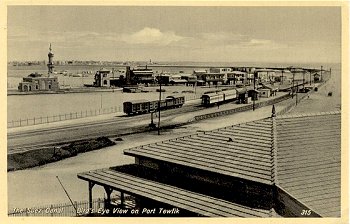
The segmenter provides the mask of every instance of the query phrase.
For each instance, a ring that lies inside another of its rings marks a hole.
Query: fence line
[[[62,121],[82,118],[96,116],[104,114],[110,114],[112,113],[123,112],[123,110],[122,106],[115,106],[113,107],[96,109],[92,110],[88,110],[77,112],[73,112],[64,114],[49,116],[44,116],[31,118],[23,119],[8,121],[7,124],[7,128],[21,127],[26,126],[43,124],[48,123],[58,122]],[[199,99],[201,97],[196,94],[196,95],[185,96],[186,101],[195,100],[195,99]]]
[[[11,217],[26,216],[34,216],[43,217],[47,216],[62,217],[66,217],[83,216],[88,214],[89,208],[89,201],[75,201],[74,203],[75,209],[73,206],[71,203],[67,203],[53,204],[46,206],[35,207],[22,209],[16,209],[7,215]],[[98,213],[99,209],[103,209],[105,205],[105,199],[103,198],[92,199],[92,205],[93,213]],[[129,196],[125,196],[125,207],[130,208],[134,207],[135,203],[133,197]],[[113,197],[110,201],[120,204],[120,197]],[[78,213],[76,212],[75,208],[77,208]]]
[[[73,112],[64,114],[49,116],[36,117],[32,118],[23,119],[8,121],[7,123],[7,127],[9,128],[26,126],[42,124],[49,123],[57,122],[67,120],[77,119],[82,118],[95,116],[105,114],[115,113],[118,112],[122,112],[122,107],[120,106],[118,107],[116,106],[114,107],[97,109],[93,110],[88,110],[77,112]]]

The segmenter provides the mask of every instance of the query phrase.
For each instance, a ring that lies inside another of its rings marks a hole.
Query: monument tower
[[[49,60],[47,65],[48,67],[48,74],[52,74],[53,73],[54,63],[53,65],[53,60],[54,54],[50,51],[52,50],[51,46],[51,42],[50,44],[48,56],[48,60]]]

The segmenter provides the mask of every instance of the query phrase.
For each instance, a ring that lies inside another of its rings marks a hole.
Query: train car
[[[134,100],[136,101],[131,101],[125,102],[123,103],[123,107],[124,113],[129,114],[127,115],[143,113],[148,113],[150,110],[150,102],[146,100]]]
[[[176,97],[175,100],[175,105],[178,107],[182,107],[182,106],[185,102],[185,97],[183,96],[179,96],[181,97]]]
[[[201,104],[204,106],[211,106],[211,105],[223,103],[237,99],[237,93],[236,89],[227,89],[229,90],[224,90],[220,92],[210,92],[202,95],[202,100]]]
[[[133,101],[123,102],[123,110],[125,114],[132,115],[146,113],[157,111],[158,111],[159,103],[158,99],[154,101],[141,100],[137,100]],[[160,109],[163,110],[179,107],[181,107],[184,103],[186,98],[182,97],[178,97],[168,96],[165,100],[161,100],[160,103]]]
[[[237,98],[237,93],[236,89],[232,89],[228,90],[224,90],[222,93],[224,94],[224,101],[228,101],[233,100]]]
[[[149,109],[150,107],[150,112],[155,111],[159,110],[158,109],[158,107],[159,101],[152,101],[151,100],[150,105]]]
[[[180,107],[183,105],[185,100],[184,97],[177,97],[171,96],[167,96],[165,100],[166,101],[166,105],[167,109],[173,108]]]
[[[212,104],[223,102],[224,100],[224,94],[221,92],[217,93],[211,93],[203,94],[202,97],[202,105],[207,106],[214,105]]]

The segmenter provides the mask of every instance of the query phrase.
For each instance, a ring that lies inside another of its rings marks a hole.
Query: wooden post
[[[121,203],[121,208],[124,208],[124,202],[125,204],[124,199],[124,192],[121,191],[120,197]]]
[[[104,186],[105,191],[107,196],[107,200],[105,205],[105,209],[110,209],[111,201],[111,194],[113,190],[114,189],[112,189],[108,187]]]
[[[89,181],[89,187],[88,185],[89,190],[88,188],[89,192],[89,213],[91,213],[92,209],[92,189],[95,184],[93,182]]]

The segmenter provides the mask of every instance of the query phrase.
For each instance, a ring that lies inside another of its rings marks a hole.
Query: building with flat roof
[[[142,212],[154,207],[154,216],[162,216],[161,209],[177,208],[175,216],[239,217],[340,217],[341,210],[340,202],[341,117],[340,112],[331,112],[313,114],[274,116],[260,120],[244,123],[210,131],[204,132],[124,150],[124,154],[135,157],[135,164],[125,165],[80,173],[77,177],[88,182],[89,198],[91,203],[93,186],[100,185],[105,188],[107,197],[106,207],[110,207],[110,195],[112,191],[119,191],[122,199],[117,206],[124,207],[124,194],[130,195],[135,198],[135,208]]]
[[[24,77],[22,82],[19,83],[18,90],[22,92],[42,91],[55,91],[59,90],[59,85],[58,78],[56,77],[48,77],[38,73],[33,73],[25,77]]]

